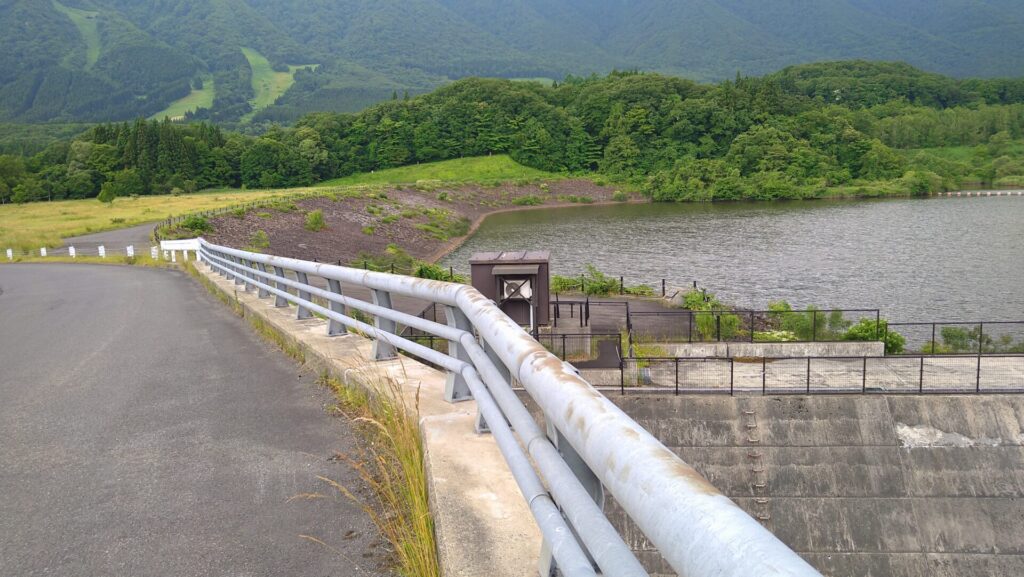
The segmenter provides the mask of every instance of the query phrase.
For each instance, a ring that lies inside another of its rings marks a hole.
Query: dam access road
[[[18,264],[0,267],[0,575],[37,576],[309,576],[386,574],[387,547],[361,507],[337,493],[317,476],[333,479],[363,499],[372,498],[356,472],[336,456],[358,451],[348,422],[324,412],[333,399],[281,353],[259,339],[248,326],[180,271],[102,265]]]

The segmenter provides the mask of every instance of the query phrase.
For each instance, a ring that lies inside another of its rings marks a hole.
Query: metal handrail
[[[375,358],[393,358],[397,348],[450,371],[446,397],[451,402],[473,397],[532,512],[545,541],[544,552],[565,575],[648,575],[603,511],[603,488],[607,489],[677,573],[691,577],[718,575],[816,576],[820,574],[577,374],[573,367],[555,357],[478,291],[466,285],[388,274],[248,252],[200,241],[200,257],[214,270],[248,289],[258,289],[261,297],[275,296],[277,306],[297,305],[299,319],[315,313],[329,319],[328,331],[337,335],[340,326],[353,328],[375,340]],[[391,294],[421,299],[445,306],[447,325],[390,309]],[[442,353],[399,335],[398,322],[449,341],[449,353]],[[512,388],[513,381],[521,384],[544,414],[551,436],[536,422]],[[343,295],[341,282],[372,290],[374,304]],[[373,325],[348,315],[347,306],[374,316]],[[328,280],[328,291],[308,283],[309,275]],[[327,302],[327,307],[313,301],[313,295]]]

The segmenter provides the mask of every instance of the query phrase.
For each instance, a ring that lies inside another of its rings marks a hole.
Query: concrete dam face
[[[1016,396],[794,396],[790,397],[610,396],[614,402],[825,575],[833,577],[976,577],[1024,575],[1024,400]],[[610,498],[607,510],[653,574],[674,574]]]

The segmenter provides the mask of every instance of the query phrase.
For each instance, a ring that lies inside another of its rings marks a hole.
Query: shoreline
[[[423,260],[435,264],[459,248],[473,236],[488,217],[499,214],[547,209],[560,209],[593,206],[627,205],[632,204],[653,204],[648,200],[637,200],[632,199],[625,201],[599,201],[588,203],[575,203],[561,202],[556,204],[506,207],[494,210],[477,216],[471,223],[469,229],[465,235],[449,240]]]

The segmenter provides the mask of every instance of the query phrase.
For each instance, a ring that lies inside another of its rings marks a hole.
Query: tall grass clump
[[[315,232],[322,230],[326,227],[323,212],[320,208],[307,213],[305,220],[305,229]]]
[[[358,424],[367,441],[367,447],[359,459],[346,458],[373,491],[375,503],[362,502],[346,489],[329,480],[323,479],[341,493],[360,504],[392,546],[396,559],[398,572],[405,577],[439,577],[440,573],[436,550],[433,518],[430,512],[424,453],[417,417],[419,404],[418,394],[411,407],[407,404],[400,386],[393,380],[378,376],[371,376],[369,386],[374,392],[369,394],[362,388],[348,385],[326,374],[321,376],[321,383],[333,390],[338,399],[341,410]]]

